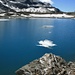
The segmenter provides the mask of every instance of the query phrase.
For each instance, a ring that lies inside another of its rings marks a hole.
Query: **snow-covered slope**
[[[0,0],[0,12],[10,12],[10,11],[14,12],[16,10],[14,10],[8,5],[9,4],[4,1],[5,0],[2,1]]]
[[[8,12],[12,12],[10,11],[15,12],[25,12],[38,13],[55,13],[60,12],[60,10],[54,7],[51,7],[53,6],[49,3],[43,3],[38,0],[0,0],[0,12],[4,12],[2,11]]]

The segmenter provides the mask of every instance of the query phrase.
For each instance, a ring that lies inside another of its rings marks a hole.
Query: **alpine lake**
[[[4,21],[0,20],[0,75],[16,75],[15,72],[16,70],[32,61],[39,58],[46,53],[52,53],[62,57],[63,58],[67,61],[75,61],[75,19],[64,19],[48,18],[27,18],[23,19],[17,18],[19,19],[12,19],[6,20]],[[40,41],[44,42],[42,41],[47,40],[54,42],[53,43],[57,45],[55,46],[50,46],[50,48],[42,46],[39,45],[39,41]]]

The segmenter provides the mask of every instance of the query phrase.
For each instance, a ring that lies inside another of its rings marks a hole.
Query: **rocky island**
[[[47,53],[45,55],[38,59],[33,61],[26,65],[16,71],[16,74],[19,75],[75,75],[75,63],[71,62],[69,62],[67,63],[64,59],[60,57],[50,53],[51,54]]]
[[[0,0],[0,18],[16,18],[21,17],[19,18],[24,17],[29,18],[27,17],[32,18],[34,18],[32,17],[39,18],[37,17],[44,18],[42,17],[49,18],[47,17],[51,18],[49,17],[54,18],[74,18],[74,15],[66,13],[62,11],[57,8],[52,6],[50,3],[42,2],[39,0]]]

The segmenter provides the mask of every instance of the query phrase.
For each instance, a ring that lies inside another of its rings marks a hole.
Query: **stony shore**
[[[10,13],[0,13],[0,19],[4,19],[7,18],[5,19],[18,18],[75,18],[75,16],[73,15],[61,14],[32,14],[34,13],[30,14],[18,13],[8,12]]]
[[[75,75],[75,63],[73,62],[69,62],[67,63],[64,59],[59,56],[57,56],[53,54],[46,53],[45,55],[44,55],[40,58],[31,62],[28,64],[17,70],[16,73],[18,75]]]

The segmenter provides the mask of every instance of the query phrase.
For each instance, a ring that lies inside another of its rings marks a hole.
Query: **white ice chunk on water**
[[[41,27],[46,28],[53,28],[55,26],[49,25],[44,25]]]
[[[42,40],[38,42],[40,44],[36,46],[40,46],[48,48],[55,46],[57,45],[52,42],[54,41],[48,40]]]
[[[9,21],[9,19],[0,19],[0,21]]]

